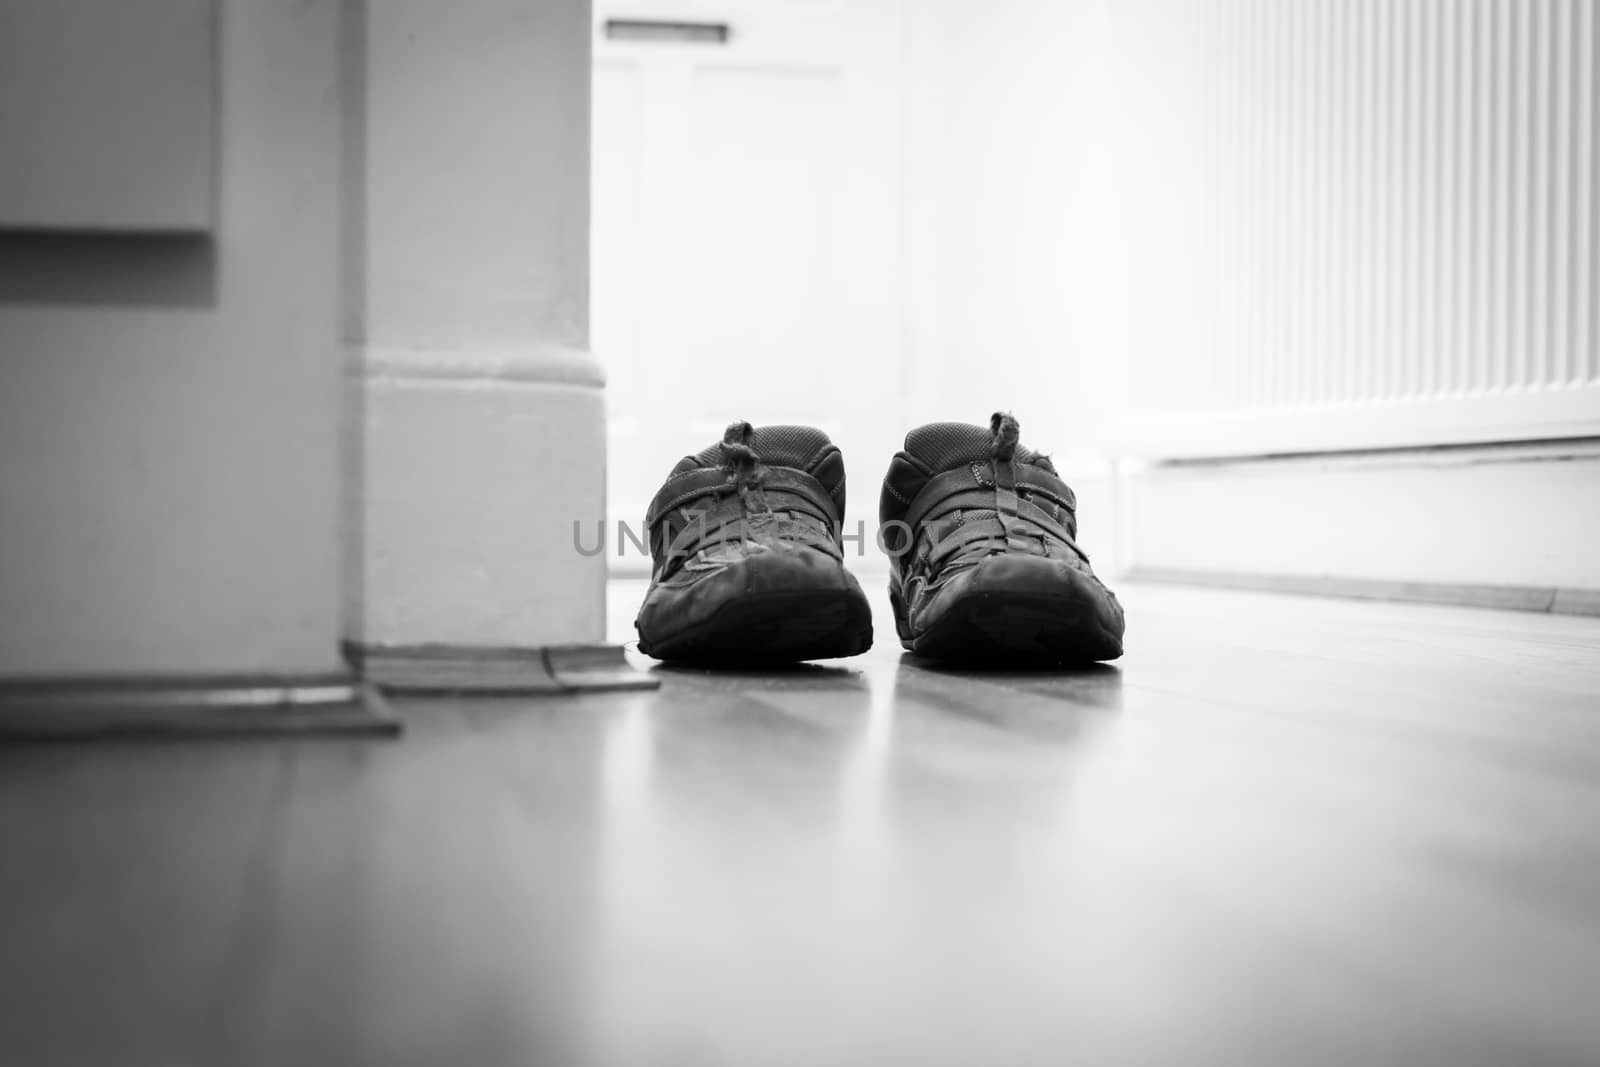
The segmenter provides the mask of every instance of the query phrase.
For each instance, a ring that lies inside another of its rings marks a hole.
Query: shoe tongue
[[[990,459],[992,434],[988,427],[959,423],[933,423],[911,430],[905,440],[905,452],[937,474],[971,463]],[[1031,450],[1018,446],[1014,455],[1015,461],[1021,463],[1035,463],[1039,460]]]
[[[845,478],[842,462],[829,458],[838,456],[829,437],[820,430],[809,426],[779,425],[753,428],[749,446],[763,465],[788,467],[811,473],[830,494],[836,493]],[[715,442],[692,457],[686,457],[678,466],[678,470],[717,467],[723,463],[721,442]]]

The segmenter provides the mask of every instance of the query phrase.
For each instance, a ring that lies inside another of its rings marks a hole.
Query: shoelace
[[[729,479],[737,488],[747,514],[758,512],[750,497],[753,490],[761,513],[771,514],[772,510],[761,488],[765,480],[765,470],[758,455],[751,446],[754,431],[750,422],[736,421],[726,428],[721,444],[722,466],[729,471]]]
[[[991,434],[990,451],[995,477],[995,500],[1003,539],[1008,545],[1011,535],[1031,536],[1031,532],[1023,528],[1018,514],[1014,454],[1020,437],[1020,427],[1017,419],[1009,413],[996,412],[991,415],[990,426]]]
[[[1019,440],[1020,432],[1020,424],[1012,414],[997,412],[991,415],[990,426],[991,435],[990,452],[992,458],[1009,463],[1012,459]]]

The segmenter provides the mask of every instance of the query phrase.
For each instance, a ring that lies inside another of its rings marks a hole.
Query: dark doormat
[[[632,668],[621,645],[577,645],[517,648],[509,647],[438,645],[345,645],[346,660],[369,681],[387,691],[413,693],[555,695],[585,692],[657,689],[661,680]]]
[[[375,688],[344,674],[308,676],[218,676],[172,679],[142,677],[62,678],[0,682],[0,743],[71,741],[116,738],[224,738],[329,735],[392,737],[401,734],[401,725]]]

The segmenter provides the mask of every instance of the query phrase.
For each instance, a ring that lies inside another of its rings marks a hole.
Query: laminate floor
[[[406,738],[127,743],[0,749],[0,1065],[235,1065],[917,1065],[1600,1064],[1600,620],[1129,585],[1129,654],[1114,666],[1065,674],[947,672],[900,654],[887,618],[869,655],[776,674],[661,670],[661,690],[555,698],[398,701]],[[625,636],[642,583],[613,587],[616,630]]]

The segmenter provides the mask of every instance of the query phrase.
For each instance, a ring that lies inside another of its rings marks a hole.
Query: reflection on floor
[[[718,674],[663,669],[660,691],[532,700],[406,700],[404,741],[258,741],[0,750],[0,1063],[613,1065],[1450,1064],[1600,1063],[1600,620],[1130,586],[1128,654],[1118,665],[1069,674],[952,674],[902,656],[884,619],[876,650],[855,660],[780,673]],[[624,634],[643,585],[616,587],[614,619]]]

